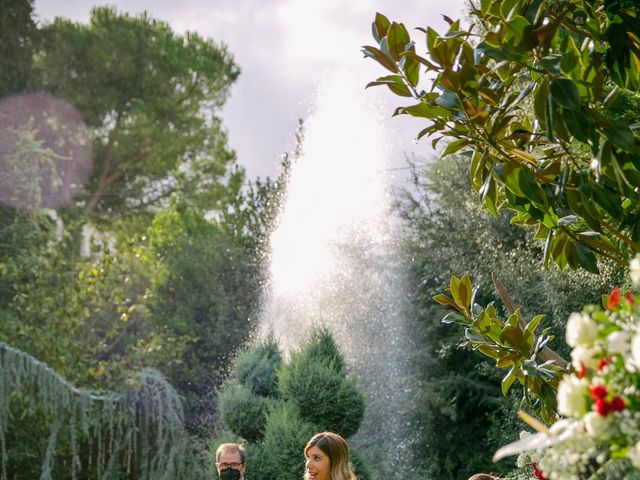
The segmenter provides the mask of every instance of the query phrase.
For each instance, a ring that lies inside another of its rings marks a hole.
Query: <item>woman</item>
[[[305,462],[305,480],[357,480],[349,462],[349,452],[347,443],[340,435],[330,432],[323,432],[317,434],[312,437],[304,448]]]

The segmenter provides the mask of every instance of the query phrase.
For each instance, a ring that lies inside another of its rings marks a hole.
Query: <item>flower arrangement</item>
[[[566,328],[566,341],[572,348],[571,359],[572,371],[563,376],[557,389],[557,410],[562,417],[548,428],[527,416],[522,416],[540,432],[526,435],[520,440],[497,450],[494,460],[520,452],[518,465],[531,464],[534,477],[540,480],[592,480],[608,478],[623,479],[640,479],[640,298],[631,293],[624,294],[619,288],[614,288],[610,295],[604,297],[605,309],[590,305],[580,313],[574,313],[569,317]],[[635,292],[640,291],[640,255],[630,262],[631,283]]]

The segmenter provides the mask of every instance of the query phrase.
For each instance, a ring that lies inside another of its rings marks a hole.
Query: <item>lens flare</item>
[[[24,211],[31,211],[41,208],[54,209],[71,202],[75,194],[81,190],[91,170],[92,151],[90,135],[79,112],[67,102],[44,93],[30,93],[6,97],[0,100],[0,203]]]

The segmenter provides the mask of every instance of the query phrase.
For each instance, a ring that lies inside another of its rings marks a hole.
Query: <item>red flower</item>
[[[608,301],[607,308],[608,310],[612,310],[618,306],[620,300],[621,292],[619,288],[618,287],[614,287],[611,292]]]
[[[618,412],[620,412],[625,409],[625,404],[624,400],[620,397],[619,396],[615,396],[612,400],[610,404],[611,410]]]
[[[607,396],[608,393],[606,387],[603,385],[594,385],[590,387],[590,392],[591,396],[594,400],[598,400],[603,399]]]
[[[597,365],[597,371],[601,373],[604,368],[604,367],[612,362],[612,358],[611,357],[607,357],[607,358],[600,359]]]
[[[606,416],[611,410],[611,403],[601,398],[601,399],[596,400],[595,404],[596,408],[596,411],[602,416]]]
[[[544,476],[542,472],[538,467],[536,463],[532,463],[532,468],[536,479],[541,480],[548,480],[548,478]]]
[[[626,298],[631,305],[635,305],[636,303],[634,295],[631,293],[627,293]]]
[[[581,367],[580,369],[576,371],[576,376],[580,379],[584,378],[587,373],[587,367],[581,361],[580,366]]]

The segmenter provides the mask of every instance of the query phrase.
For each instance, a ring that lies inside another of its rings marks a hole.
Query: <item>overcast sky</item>
[[[362,87],[385,71],[371,60],[363,58],[360,48],[364,45],[372,45],[371,24],[377,10],[395,21],[403,22],[411,32],[413,28],[428,25],[440,32],[447,30],[441,14],[454,18],[463,16],[464,0],[138,0],[109,0],[108,4],[116,6],[118,10],[135,15],[146,10],[155,18],[165,21],[177,32],[195,31],[204,37],[225,43],[242,69],[242,75],[232,88],[231,97],[222,111],[223,120],[229,134],[230,146],[237,152],[239,163],[245,167],[250,178],[277,175],[281,154],[293,150],[297,121],[308,117],[313,107],[313,98],[321,79],[338,66],[349,70],[355,78],[362,78]],[[376,87],[366,91],[373,101],[381,104],[394,140],[392,150],[398,164],[403,163],[404,154],[429,155],[429,142],[424,140],[417,146],[412,139],[424,125],[416,119],[396,117],[390,118],[393,109],[403,101],[383,87]],[[35,0],[36,19],[46,22],[59,15],[81,22],[87,22],[92,6],[106,3],[93,0]],[[424,44],[417,42],[418,52],[424,52]],[[413,29],[415,40],[421,39],[422,35]]]

